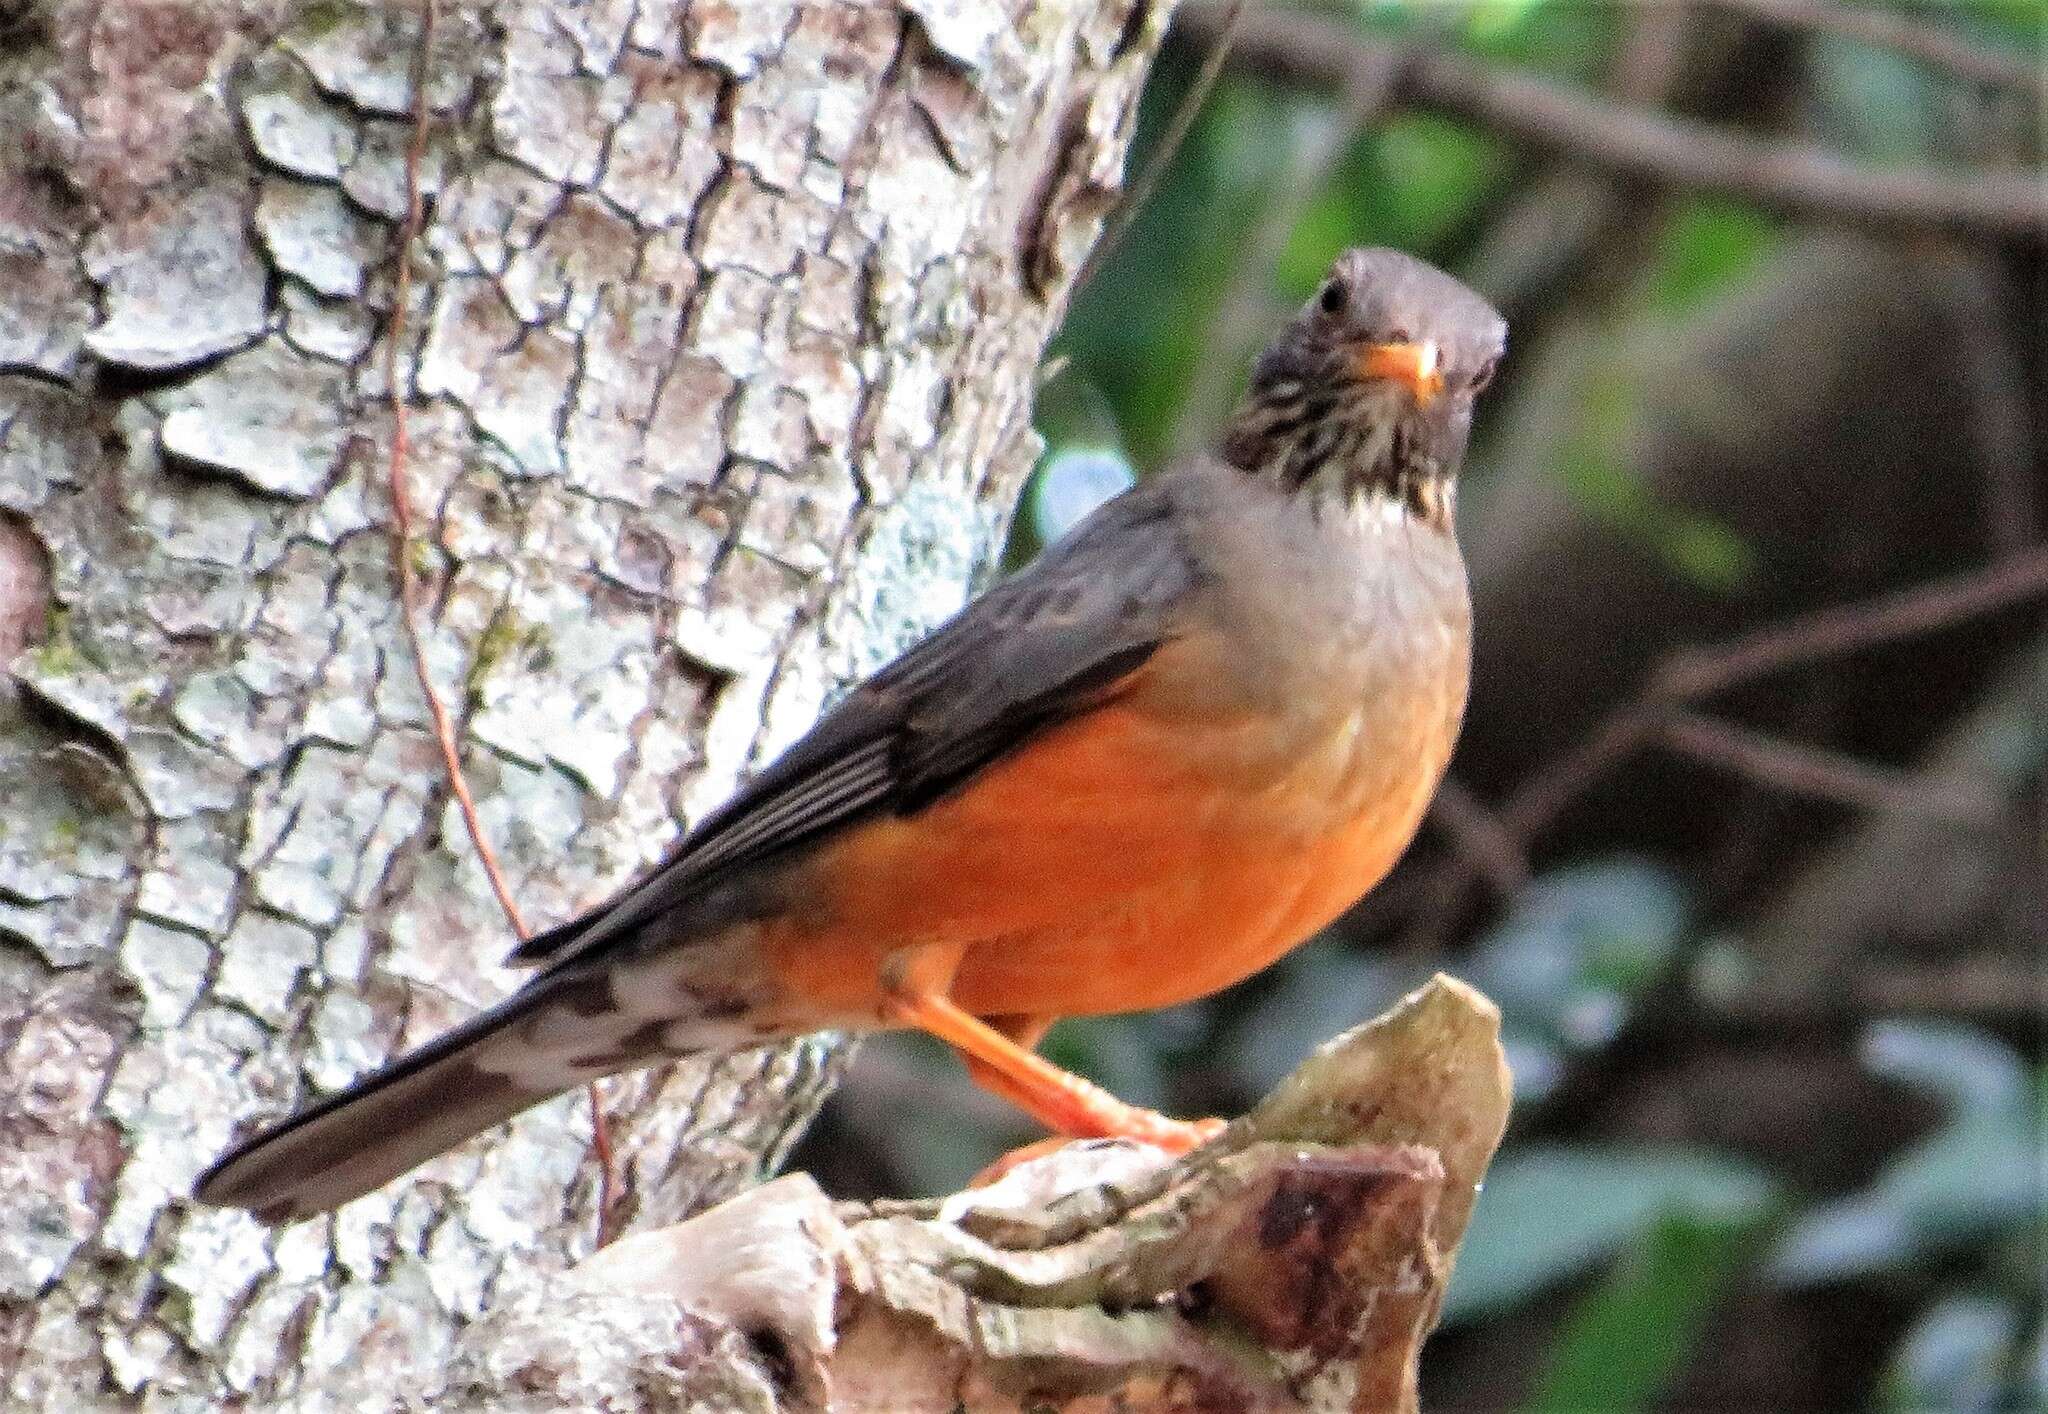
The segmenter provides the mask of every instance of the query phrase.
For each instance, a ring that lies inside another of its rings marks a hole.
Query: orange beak
[[[1442,392],[1444,385],[1436,343],[1426,340],[1420,343],[1400,342],[1364,345],[1357,354],[1356,370],[1363,378],[1390,380],[1408,388],[1419,406],[1425,406]]]

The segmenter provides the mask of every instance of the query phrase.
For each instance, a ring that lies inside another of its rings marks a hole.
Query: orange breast
[[[785,986],[824,1016],[873,1016],[881,959],[909,943],[955,940],[969,945],[951,996],[971,1013],[1056,1016],[1147,1009],[1207,994],[1256,971],[1333,919],[1383,876],[1412,836],[1447,757],[1456,716],[1431,703],[1400,714],[1376,710],[1372,732],[1350,717],[1323,724],[1164,720],[1126,699],[1049,732],[916,816],[872,821],[823,848],[805,873],[809,906],[765,931],[771,965]]]

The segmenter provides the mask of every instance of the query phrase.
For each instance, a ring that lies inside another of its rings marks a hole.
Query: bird
[[[538,970],[503,1002],[230,1150],[196,1182],[195,1198],[283,1223],[330,1211],[541,1101],[604,1076],[681,1056],[746,1048],[821,1030],[921,1029],[957,1051],[972,1078],[1062,1137],[1128,1137],[1183,1154],[1219,1133],[1220,1120],[1181,1120],[1129,1105],[1035,1052],[1056,1018],[1153,1009],[1213,993],[1260,970],[1332,922],[1386,875],[1414,836],[1450,759],[1468,692],[1472,611],[1455,528],[1456,486],[1478,398],[1506,349],[1506,323],[1485,299],[1439,269],[1395,249],[1348,249],[1254,363],[1247,390],[1213,445],[1107,501],[1056,543],[844,696],[810,731],[690,830],[649,874],[599,905],[518,945],[509,960]]]

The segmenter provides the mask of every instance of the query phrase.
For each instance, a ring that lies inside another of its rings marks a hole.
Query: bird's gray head
[[[1350,503],[1375,495],[1398,498],[1424,519],[1447,526],[1451,517],[1452,480],[1464,457],[1475,397],[1490,379],[1506,344],[1506,323],[1486,301],[1451,277],[1418,259],[1390,249],[1352,249],[1338,258],[1316,294],[1258,359],[1247,396],[1224,432],[1222,455],[1239,468],[1323,499],[1335,497]]]

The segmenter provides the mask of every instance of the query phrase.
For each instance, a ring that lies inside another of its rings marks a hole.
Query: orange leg
[[[960,1053],[977,1082],[1026,1112],[1057,1134],[1073,1138],[1126,1137],[1182,1154],[1213,1138],[1223,1127],[1221,1120],[1179,1121],[1123,1102],[1100,1087],[1057,1066],[1032,1052],[1020,1039],[1035,1043],[1050,1023],[1050,1018],[1004,1018],[1009,1034],[961,1010],[945,996],[965,948],[957,943],[911,947],[891,955],[884,964],[881,981],[890,1018],[934,1035]]]
[[[1005,1073],[977,1056],[958,1052],[972,1080],[981,1088],[1028,1112],[1030,1105],[1025,1093],[1013,1084]],[[985,1024],[1027,1052],[1034,1052],[1056,1018],[1013,1015],[984,1018]]]

